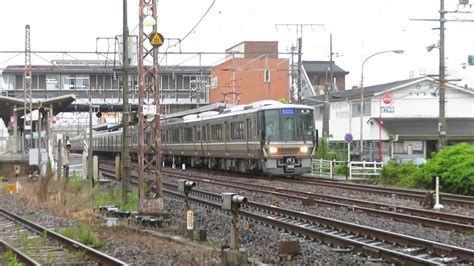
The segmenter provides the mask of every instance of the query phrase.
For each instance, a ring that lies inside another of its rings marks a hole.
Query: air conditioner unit
[[[468,5],[469,4],[469,0],[459,0],[459,5]]]

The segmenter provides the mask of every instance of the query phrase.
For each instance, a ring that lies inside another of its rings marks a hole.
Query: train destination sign
[[[152,32],[149,36],[149,38],[150,42],[153,47],[157,48],[163,45],[164,39],[163,35],[157,32]]]
[[[295,109],[291,108],[284,108],[286,109],[282,109],[281,112],[282,115],[288,115],[290,116],[295,115]]]

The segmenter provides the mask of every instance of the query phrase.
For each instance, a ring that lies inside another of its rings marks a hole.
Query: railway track
[[[307,178],[301,178],[294,180],[289,181],[286,179],[278,179],[279,181],[297,183],[311,185],[326,186],[360,191],[369,193],[373,193],[391,197],[394,195],[400,198],[414,199],[419,201],[424,199],[428,191],[418,190],[411,190],[399,188],[357,184],[334,182],[336,181],[318,180]],[[474,208],[474,197],[445,193],[440,193],[440,196],[443,202],[443,203],[456,206],[461,206],[465,207]]]
[[[399,206],[379,203],[374,202],[327,195],[320,195],[313,193],[277,187],[260,185],[227,180],[224,181],[217,178],[205,177],[191,177],[188,173],[184,173],[177,171],[164,170],[163,172],[175,178],[183,178],[198,182],[228,187],[260,193],[271,194],[276,196],[283,197],[293,200],[300,201],[305,205],[311,205],[315,204],[347,209],[361,211],[374,216],[387,218],[402,222],[418,224],[429,227],[433,227],[460,232],[474,232],[474,217],[436,211]]]
[[[412,200],[421,201],[426,198],[427,190],[418,190],[379,186],[347,183],[343,183],[334,181],[315,179],[301,177],[299,178],[293,178],[289,179],[285,178],[272,179],[276,181],[295,183],[305,185],[311,185],[332,187],[358,191],[362,192],[382,195],[386,197],[395,197]],[[474,209],[474,197],[453,194],[445,193],[440,193],[443,204],[466,207]],[[204,178],[209,176],[212,172],[212,171],[205,170],[205,174],[200,171],[194,171],[187,169],[188,172],[192,171],[192,174],[196,176],[200,176]],[[234,173],[225,175],[228,177],[235,177],[248,179],[253,178],[246,175],[240,175]],[[168,168],[162,168],[162,173],[169,173],[178,172],[178,170],[172,170]],[[106,161],[101,163],[109,165],[114,165],[114,161]],[[256,180],[262,177],[255,177]],[[222,172],[217,173],[222,175]]]
[[[369,214],[381,217],[385,217],[399,221],[420,224],[426,226],[435,227],[462,232],[474,232],[474,217],[421,209],[412,208],[378,203],[341,197],[314,194],[314,193],[300,191],[263,185],[251,184],[235,181],[225,180],[225,181],[215,178],[208,177],[202,178],[191,177],[187,174],[172,171],[167,173],[176,178],[185,178],[193,181],[228,187],[261,193],[265,193],[300,201],[304,204],[311,205],[313,204],[326,205],[339,208],[343,207],[349,209],[362,211]]]
[[[59,263],[73,265],[127,265],[126,263],[59,234],[29,221],[6,210],[0,208],[0,249],[13,253],[20,262],[26,265],[41,265]]]
[[[400,234],[378,229],[301,212],[255,202],[246,202],[237,213],[248,221],[279,229],[306,238],[331,245],[338,251],[359,253],[367,256],[376,257],[392,263],[409,264],[428,264],[432,265],[447,264],[459,264],[466,263],[471,265],[474,261],[474,250],[464,248]],[[222,198],[219,194],[193,189],[189,198],[193,202],[204,207],[222,210]],[[163,183],[163,192],[170,197],[182,199],[184,195],[177,192],[177,184]],[[193,180],[187,176],[187,180]]]
[[[395,233],[347,222],[327,218],[254,202],[246,202],[238,212],[244,219],[280,229],[296,235],[328,244],[344,251],[361,253],[370,256],[381,258],[393,263],[410,264],[428,264],[432,265],[452,263],[474,263],[474,250],[464,248]],[[191,201],[201,206],[221,209],[222,195],[193,189],[189,197]],[[164,192],[171,197],[178,198],[185,197],[180,193],[176,192],[177,188],[176,184],[164,184]]]

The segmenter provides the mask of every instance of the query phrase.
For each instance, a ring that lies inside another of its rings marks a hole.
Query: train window
[[[222,128],[222,124],[217,124],[219,125],[212,125],[211,128],[211,139],[214,140],[221,140],[223,139]]]
[[[179,137],[179,129],[172,129],[172,139],[173,143],[178,143],[180,142]]]
[[[187,142],[193,142],[192,136],[192,132],[193,132],[191,127],[187,127],[189,128],[184,128],[184,135],[183,133],[184,140],[182,141]]]
[[[280,114],[279,110],[266,110],[265,112],[264,110],[265,132],[265,136],[267,140],[280,140]]]
[[[201,141],[201,129],[198,125],[196,128],[195,126],[195,131],[196,141]]]
[[[313,110],[307,109],[302,109],[298,111],[297,122],[298,129],[297,131],[298,139],[313,140],[315,135],[314,130],[314,119]]]
[[[244,139],[244,122],[240,121],[241,122],[235,122],[231,123],[231,139],[234,140],[240,140]]]
[[[132,135],[132,142],[134,143],[138,143],[138,134],[135,132],[133,132]]]
[[[202,139],[203,141],[207,141],[207,126],[203,126],[201,132],[202,130]]]

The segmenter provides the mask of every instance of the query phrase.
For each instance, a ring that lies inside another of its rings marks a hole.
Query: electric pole
[[[302,64],[302,53],[301,55],[302,49],[302,37],[298,38],[298,57],[297,82],[297,88],[296,101],[299,105],[301,103],[302,89],[301,91],[302,82],[302,78],[301,74],[302,70],[301,68]]]
[[[323,123],[323,138],[326,138],[326,141],[329,137],[329,111],[330,113],[329,104],[330,106],[329,99],[329,92],[330,90],[333,86],[333,66],[332,53],[333,55],[332,48],[332,34],[330,34],[330,64],[329,68],[330,74],[329,81],[330,82],[326,81],[325,98],[324,104]]]
[[[439,48],[439,78],[438,82],[439,100],[439,108],[438,131],[438,151],[447,146],[447,134],[446,111],[446,81],[445,50],[445,23],[449,21],[458,22],[474,22],[474,20],[454,19],[448,19],[444,16],[449,13],[458,13],[458,11],[449,11],[445,10],[444,0],[440,0],[440,9],[439,11],[440,15],[440,19],[410,19],[416,21],[438,21],[440,24],[439,31],[440,29],[440,36],[438,48]],[[426,49],[429,51],[436,46],[434,45]]]
[[[24,108],[23,131],[23,153],[26,155],[32,146],[33,141],[32,132],[32,112],[31,114],[32,106],[32,98],[31,83],[32,79],[31,56],[31,50],[30,29],[30,25],[25,25],[25,66],[23,80],[23,88]],[[27,136],[29,136],[31,140],[27,141]],[[17,151],[17,147],[15,147],[15,152]],[[18,125],[13,125],[16,127]]]
[[[297,50],[298,48],[298,52],[297,83],[297,90],[296,95],[293,95],[290,99],[294,96],[296,101],[296,103],[301,103],[302,97],[302,74],[301,76],[302,68],[302,43],[303,31],[303,27],[309,27],[313,29],[313,27],[324,27],[324,24],[275,24],[275,27],[278,29],[279,26],[284,26],[288,28],[293,27],[297,28],[296,29],[296,33],[298,45]],[[293,65],[292,68],[293,70]]]
[[[440,0],[440,32],[439,55],[439,122],[438,126],[439,136],[439,150],[448,145],[447,144],[447,129],[445,113],[445,103],[446,105],[445,96],[445,82],[446,84],[445,75],[445,15],[446,11],[444,9],[444,0]]]
[[[128,203],[128,198],[130,170],[130,143],[129,120],[129,116],[130,112],[129,103],[128,70],[129,66],[128,43],[128,38],[129,34],[127,14],[127,0],[123,0],[123,67],[123,102],[122,125],[122,162],[121,166],[122,184],[122,199],[124,203]]]

